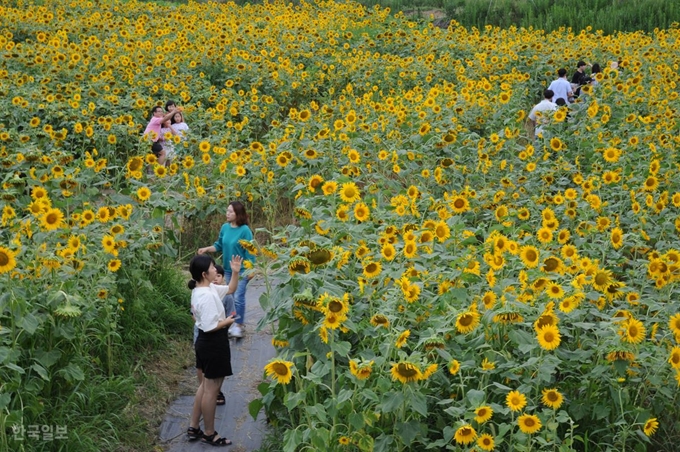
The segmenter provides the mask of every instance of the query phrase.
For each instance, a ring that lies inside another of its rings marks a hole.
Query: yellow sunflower
[[[364,264],[363,272],[364,276],[368,279],[374,278],[380,274],[382,270],[382,265],[378,262],[368,262],[365,266]]]
[[[622,247],[623,243],[623,233],[622,229],[617,227],[618,228],[613,228],[610,234],[610,239],[612,246],[616,249],[618,249]]]
[[[657,420],[657,418],[649,418],[645,423],[643,427],[643,431],[645,435],[649,437],[650,436],[654,434],[658,428],[659,424]]]
[[[443,242],[451,236],[450,229],[447,223],[443,221],[439,221],[436,225],[434,229],[434,233],[437,238],[438,242]]]
[[[463,213],[469,210],[470,206],[469,202],[466,197],[462,196],[456,196],[450,200],[449,204],[453,212],[458,214]]]
[[[482,406],[475,409],[475,416],[474,420],[479,424],[485,423],[492,418],[493,412],[492,408],[489,406]]]
[[[508,407],[513,411],[520,411],[525,407],[527,403],[526,396],[518,391],[514,390],[509,393],[506,397],[506,403]]]
[[[16,253],[8,248],[0,246],[0,274],[6,273],[12,270],[16,267]]]
[[[43,213],[40,220],[41,222],[41,226],[47,231],[53,231],[59,229],[63,224],[64,215],[59,208],[50,208]]]
[[[276,359],[267,364],[264,369],[267,375],[274,378],[278,383],[283,384],[287,384],[291,381],[292,377],[292,372],[293,362]]]
[[[150,198],[151,194],[151,192],[149,188],[145,187],[140,187],[137,191],[137,196],[140,201],[146,201]]]
[[[357,221],[362,222],[367,221],[370,216],[370,210],[366,204],[362,202],[355,204],[354,211],[354,216]]]
[[[460,364],[457,360],[453,359],[449,364],[448,369],[450,374],[452,375],[456,375],[460,370]]]
[[[348,182],[343,184],[340,189],[340,196],[343,202],[351,203],[357,201],[361,198],[360,191],[356,185],[352,182]]]
[[[528,245],[520,248],[520,258],[526,267],[530,268],[534,268],[538,266],[539,260],[539,250],[533,246]]]
[[[399,336],[395,344],[396,348],[401,348],[405,345],[407,340],[410,335],[410,330],[404,330]]]
[[[465,445],[472,443],[477,437],[477,434],[474,428],[471,425],[467,424],[459,428],[455,433],[454,437],[457,443]]]
[[[542,427],[540,419],[534,415],[530,415],[524,414],[518,418],[518,424],[521,431],[526,434],[532,434],[538,432]]]
[[[118,259],[113,259],[109,261],[107,266],[109,271],[116,272],[121,268],[121,261]]]
[[[678,313],[670,317],[669,322],[669,327],[673,333],[676,337],[680,336],[680,313]]]
[[[643,341],[646,334],[646,330],[642,322],[638,320],[633,318],[629,318],[622,323],[620,333],[622,337],[622,341],[630,343],[637,344]]]
[[[404,362],[394,363],[391,368],[391,373],[393,380],[406,384],[406,383],[418,381],[422,379],[422,372],[418,366],[410,362]]]
[[[456,328],[460,334],[466,334],[471,332],[479,325],[480,321],[480,316],[478,312],[472,311],[467,311],[458,315],[456,321]]]
[[[541,347],[546,350],[553,350],[558,347],[561,341],[561,337],[559,331],[557,327],[553,325],[546,325],[538,329],[537,335],[537,339]]]
[[[370,323],[374,326],[379,327],[383,327],[387,328],[389,326],[390,322],[388,318],[385,315],[381,314],[376,314],[371,318]]]
[[[325,181],[327,182],[323,183],[322,188],[321,188],[324,195],[330,195],[336,192],[337,188],[337,183],[334,181]]]
[[[609,286],[613,282],[612,275],[611,271],[604,269],[600,269],[593,275],[592,280],[592,284],[593,288],[603,293]]]
[[[495,446],[495,442],[493,436],[487,433],[480,436],[477,440],[477,446],[484,451],[488,451],[489,452],[494,450]]]
[[[559,409],[563,402],[563,397],[561,393],[555,389],[543,389],[542,394],[542,400],[543,404],[553,409]]]

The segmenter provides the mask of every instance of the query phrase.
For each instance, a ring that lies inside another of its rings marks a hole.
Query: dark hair
[[[172,100],[168,100],[165,105],[165,108],[166,112],[167,112],[171,111],[169,109],[170,106],[177,106],[175,102]]]
[[[546,89],[545,91],[544,89],[543,95],[545,99],[551,99],[554,97],[554,93],[552,90],[548,89]]]
[[[151,151],[157,158],[163,149],[161,143],[157,142],[155,142],[152,144]]]
[[[601,68],[599,64],[600,63],[595,63],[592,65],[591,72],[593,74],[599,73],[601,72]]]
[[[171,124],[175,124],[179,122],[175,121],[175,115],[179,114],[181,116],[182,120],[183,123],[184,121],[182,112],[178,111],[175,111],[171,118]]]
[[[248,218],[245,207],[240,201],[232,201],[229,205],[233,208],[236,218],[235,222],[237,226],[249,225]]]
[[[223,267],[221,265],[215,264],[215,267],[218,275],[224,276],[225,275],[225,271]]]
[[[555,104],[559,106],[563,106],[567,105],[565,99],[561,97],[555,101]]]
[[[208,272],[211,265],[215,265],[214,259],[210,256],[206,254],[200,254],[202,255],[197,255],[192,258],[189,265],[189,271],[192,277],[188,284],[189,289],[193,290],[198,282],[200,282],[204,280],[203,274]]]
[[[154,114],[157,109],[161,108],[160,106],[156,105],[155,105],[151,108],[150,115],[150,119],[154,117]]]
[[[583,61],[579,61],[577,64],[577,68],[579,68],[583,66],[586,66],[586,63]]]
[[[567,74],[567,70],[563,68],[562,68],[558,70],[558,75],[559,77],[563,77]]]

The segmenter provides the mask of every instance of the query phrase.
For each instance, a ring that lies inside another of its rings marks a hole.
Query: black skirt
[[[196,360],[196,367],[202,370],[205,378],[214,379],[233,375],[231,364],[231,358],[228,334],[228,328],[224,328],[214,332],[207,333],[199,329],[198,337],[195,344]]]

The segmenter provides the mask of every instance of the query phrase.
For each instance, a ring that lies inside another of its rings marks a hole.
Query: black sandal
[[[197,428],[189,427],[187,431],[188,440],[190,441],[194,441],[200,439],[204,437],[204,432],[199,428],[201,427]]]
[[[225,404],[226,402],[225,396],[223,392],[221,390],[217,396],[216,403],[216,405],[220,406]]]
[[[210,445],[218,447],[222,447],[232,445],[232,441],[222,437],[215,439],[218,435],[217,430],[211,435],[203,434],[202,442]]]

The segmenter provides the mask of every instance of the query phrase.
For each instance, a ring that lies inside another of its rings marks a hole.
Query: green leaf
[[[302,439],[302,433],[296,429],[294,430],[289,430],[285,432],[284,439],[284,443],[283,452],[295,452],[297,449]]]
[[[56,374],[63,377],[67,381],[71,383],[75,381],[83,381],[85,378],[84,372],[82,370],[78,365],[71,363],[70,362],[67,366],[59,370]]]
[[[383,434],[375,440],[374,447],[374,452],[392,452],[393,449],[390,447],[393,442],[393,437]]]
[[[350,413],[348,417],[349,424],[356,430],[360,430],[363,428],[364,424],[364,415],[360,413]]]
[[[399,392],[392,391],[387,393],[383,399],[383,402],[379,406],[382,412],[389,413],[395,411],[401,407],[404,401],[404,397],[403,393]]]
[[[467,392],[466,397],[469,402],[471,407],[476,408],[482,405],[485,399],[486,395],[484,391],[472,389]]]
[[[332,345],[332,350],[338,354],[339,355],[344,357],[349,355],[349,353],[351,349],[351,344],[348,342],[344,341],[340,341],[335,343]]]
[[[302,392],[298,393],[287,393],[284,400],[284,404],[290,411],[304,401],[306,393]]]
[[[50,380],[50,378],[47,370],[42,366],[38,364],[32,364],[31,369],[35,371],[43,380],[48,381]]]
[[[262,401],[262,399],[254,399],[249,403],[248,407],[249,413],[253,419],[253,420],[257,420],[257,417],[260,411],[263,407],[264,405]]]
[[[324,450],[328,449],[329,439],[330,434],[329,430],[323,427],[318,427],[311,430],[311,441],[312,445],[316,447],[316,450]]]
[[[337,397],[337,403],[338,405],[346,401],[351,399],[355,391],[347,389],[342,389],[339,393]]]
[[[40,323],[38,319],[31,313],[27,313],[18,320],[17,325],[21,328],[25,330],[29,335],[33,335],[38,328]]]
[[[398,422],[396,425],[396,430],[403,443],[408,447],[418,435],[421,430],[421,424],[415,420],[411,420],[407,422]]]
[[[4,410],[9,404],[11,400],[11,398],[10,394],[6,393],[1,393],[0,396],[0,410]]]
[[[266,382],[262,382],[257,386],[257,390],[261,393],[260,394],[264,396],[265,395],[269,392],[270,387],[270,383]]]
[[[611,407],[607,405],[596,405],[593,409],[593,415],[596,420],[599,420],[604,419],[608,417],[611,411]]]
[[[46,351],[42,350],[38,350],[34,352],[34,358],[38,363],[46,368],[49,368],[57,362],[61,356],[61,351],[57,350]]]
[[[425,395],[420,392],[415,392],[410,399],[410,404],[413,409],[424,417],[426,417],[428,414],[427,400]]]

